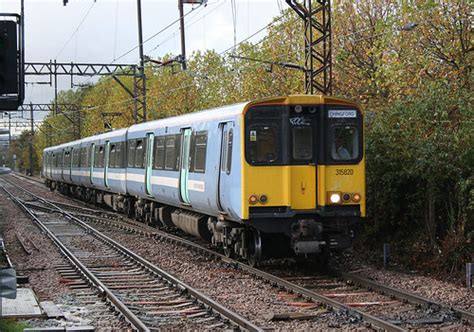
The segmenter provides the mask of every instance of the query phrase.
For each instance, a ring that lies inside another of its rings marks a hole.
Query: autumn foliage
[[[365,1],[333,0],[332,5],[334,94],[359,102],[365,111],[366,125],[366,145],[369,216],[361,239],[363,248],[378,248],[382,242],[391,242],[398,248],[399,258],[408,263],[429,262],[446,271],[459,271],[467,261],[474,261],[474,243],[474,142],[472,78],[473,54],[472,29],[473,23],[468,0],[369,0]],[[257,59],[303,64],[303,28],[301,20],[288,8],[268,29],[266,38],[257,43],[241,43],[235,50],[222,54],[210,50],[194,53],[188,60],[188,71],[182,71],[179,65],[159,68],[147,64],[147,97],[149,118],[155,119],[267,96],[304,93],[304,76],[301,71],[231,58],[231,53]],[[122,116],[113,119],[112,125],[116,128],[132,125],[133,100],[112,78],[104,78],[91,86],[60,93],[58,102],[76,103],[82,106],[82,137],[104,131],[102,112],[121,112]],[[49,115],[36,137],[36,148],[40,159],[43,147],[71,140],[72,124],[60,115]],[[123,82],[132,89],[131,78]],[[167,60],[175,55],[163,56]]]

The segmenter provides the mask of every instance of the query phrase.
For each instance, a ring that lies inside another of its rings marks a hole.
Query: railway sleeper
[[[46,185],[52,190],[57,190],[65,195],[75,197],[86,202],[98,205],[105,205],[117,212],[126,214],[130,218],[159,228],[172,229],[178,229],[212,244],[214,247],[222,249],[227,256],[238,256],[249,261],[251,265],[257,264],[264,256],[262,242],[265,238],[265,235],[250,227],[234,222],[225,220],[223,216],[217,218],[175,207],[162,204],[144,199],[122,194],[115,194],[91,188],[71,185],[55,181],[46,181]],[[279,242],[274,240],[268,242]]]

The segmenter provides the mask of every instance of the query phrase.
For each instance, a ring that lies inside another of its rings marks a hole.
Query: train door
[[[48,167],[47,171],[50,179],[54,178],[53,177],[53,154],[54,153],[50,152],[48,154]]]
[[[145,188],[147,195],[152,196],[152,184],[151,180],[152,176],[153,156],[154,137],[154,133],[148,133],[146,137],[146,143],[145,170]]]
[[[90,146],[89,165],[89,178],[90,184],[93,184],[93,176],[95,151],[95,145],[93,142]]]
[[[60,175],[61,180],[64,180],[64,167],[65,155],[65,151],[64,148],[61,152],[61,177]]]
[[[107,189],[109,187],[108,182],[108,171],[109,165],[110,145],[110,141],[107,140],[105,145],[104,164],[104,184]]]
[[[180,195],[182,203],[186,204],[190,204],[188,188],[188,182],[189,172],[191,144],[192,131],[190,128],[182,129],[181,157],[180,168],[180,180],[179,178]]]
[[[72,172],[74,156],[74,148],[71,148],[70,152],[69,150],[69,163],[68,167],[69,171],[69,181],[72,182]]]
[[[233,136],[233,122],[226,122],[220,124],[220,131],[221,135],[220,144],[220,156],[219,169],[217,181],[218,181],[217,190],[218,190],[217,197],[217,205],[220,211],[223,212],[230,206],[230,197],[229,188],[231,187],[230,182],[230,177],[231,173]]]

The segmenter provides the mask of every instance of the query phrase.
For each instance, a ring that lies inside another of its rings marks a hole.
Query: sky
[[[137,63],[139,59],[138,49],[137,0],[69,0],[67,5],[63,7],[63,0],[25,0],[25,50],[26,62],[48,62],[55,59],[59,62],[96,63]],[[185,4],[185,13],[191,12],[185,16],[186,52],[188,56],[194,51],[213,49],[220,53],[234,44],[234,20],[231,0],[208,0],[206,6]],[[179,23],[172,24],[168,29],[164,29],[179,18],[178,4],[177,0],[142,0],[143,39],[146,40],[153,35],[158,34],[144,44],[144,53],[154,59],[170,53],[178,55],[181,49],[180,42]],[[265,26],[287,6],[284,0],[235,0],[236,22],[235,26],[237,43]],[[25,103],[49,103],[54,97],[54,89],[48,85],[32,83],[49,81],[49,77],[26,76],[26,83]],[[20,13],[20,0],[0,0],[0,13]],[[63,77],[59,79],[58,89],[71,89],[70,78]],[[91,79],[79,77],[73,83],[94,82],[97,78]],[[266,35],[264,30],[249,41],[258,41]],[[45,114],[35,114],[35,119],[41,119]]]

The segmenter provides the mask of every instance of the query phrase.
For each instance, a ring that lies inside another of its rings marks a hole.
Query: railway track
[[[71,204],[57,203],[64,209],[71,211],[80,219],[89,222],[109,225],[147,236],[159,238],[218,258],[238,268],[262,279],[281,289],[312,301],[322,303],[328,307],[340,310],[348,315],[374,326],[390,331],[401,331],[416,328],[428,328],[451,325],[463,328],[463,324],[474,326],[474,315],[469,312],[451,307],[441,303],[415,295],[400,289],[392,288],[354,274],[341,272],[335,272],[333,276],[324,275],[304,274],[290,275],[284,271],[265,271],[251,267],[241,262],[230,259],[203,245],[140,223],[119,214],[103,210],[92,209]]]
[[[121,315],[129,322],[133,329],[140,331],[148,331],[164,329],[197,329],[201,330],[224,329],[243,329],[251,331],[260,331],[261,329],[237,314],[229,310],[202,293],[179,280],[93,228],[60,207],[36,195],[9,180],[16,193],[2,187],[9,197],[25,211],[57,246],[70,262],[73,268],[62,267],[63,272],[77,273],[94,286]]]

